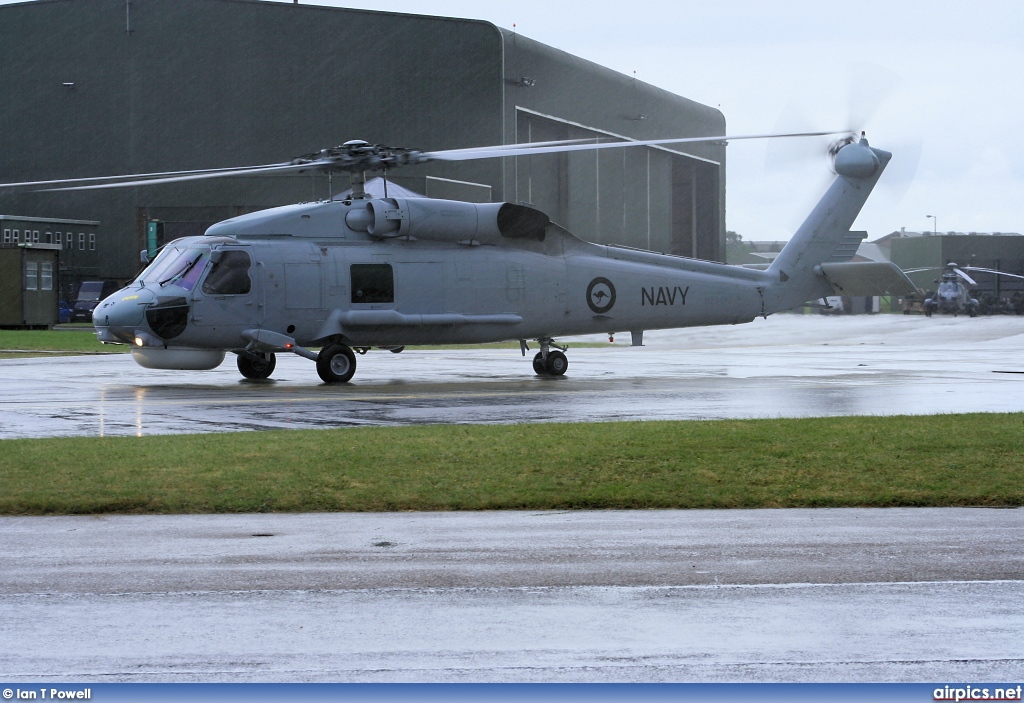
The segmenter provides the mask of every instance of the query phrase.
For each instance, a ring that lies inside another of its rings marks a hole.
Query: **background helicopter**
[[[945,268],[938,282],[938,286],[936,291],[925,297],[923,304],[924,314],[929,317],[936,312],[957,315],[961,313],[967,314],[971,317],[976,317],[978,313],[979,303],[977,299],[970,294],[967,285],[976,286],[975,281],[954,263],[950,261]]]
[[[861,140],[843,139],[830,150],[835,178],[826,193],[775,261],[763,271],[615,246],[594,245],[579,239],[533,208],[509,203],[477,204],[443,200],[367,197],[364,173],[437,160],[461,160],[688,142],[829,134],[819,133],[729,136],[602,143],[550,142],[425,152],[352,142],[282,163],[240,168],[13,184],[4,186],[62,186],[54,190],[112,188],[252,174],[315,170],[352,173],[351,198],[279,207],[226,220],[208,229],[205,235],[172,241],[131,284],[101,302],[92,318],[101,342],[132,345],[133,359],[146,368],[202,370],[218,367],[228,351],[236,353],[238,369],[246,378],[269,378],[279,353],[289,352],[311,359],[325,383],[346,382],[355,374],[356,355],[374,347],[397,352],[410,344],[475,343],[518,339],[524,356],[532,339],[539,344],[532,366],[538,375],[561,376],[569,363],[557,336],[630,331],[634,345],[642,345],[643,330],[746,322],[835,293],[850,295],[898,294],[914,288],[897,266],[885,263],[851,263],[850,228],[892,155]]]
[[[987,268],[970,266],[960,267],[954,262],[948,262],[945,267],[941,267],[942,275],[936,282],[938,286],[936,291],[925,295],[922,306],[925,315],[929,317],[935,312],[954,315],[965,314],[975,318],[982,309],[982,304],[968,286],[974,287],[979,284],[964,271],[980,272],[1001,276],[1024,279],[1022,276]],[[908,269],[907,274],[940,269],[940,267]]]

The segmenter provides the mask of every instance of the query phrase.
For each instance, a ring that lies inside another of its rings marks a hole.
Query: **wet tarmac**
[[[0,679],[12,681],[624,681],[1017,681],[1024,668],[1024,510],[946,509],[657,511],[62,517],[0,518]],[[426,423],[806,416],[1024,410],[1024,318],[818,317],[778,316],[744,326],[648,333],[645,348],[571,349],[569,374],[559,379],[538,378],[515,350],[373,352],[362,358],[354,383],[339,387],[322,385],[309,361],[284,356],[271,383],[242,382],[230,362],[213,372],[160,372],[138,368],[127,356],[0,360],[0,437],[119,435]]]
[[[1024,552],[1021,545],[1024,510],[948,509],[852,510],[619,511],[0,518],[0,679],[71,681],[1017,681],[1024,669]]]
[[[1024,317],[929,318],[892,315],[839,317],[780,315],[745,325],[646,333],[646,347],[569,348],[570,369],[564,378],[538,378],[517,350],[373,351],[358,358],[358,370],[352,383],[334,387],[321,383],[310,360],[281,354],[273,380],[257,382],[242,380],[230,358],[216,371],[154,371],[137,366],[125,355],[0,360],[0,438],[81,435],[101,436],[440,423],[493,423],[643,419],[696,419],[1024,411]]]

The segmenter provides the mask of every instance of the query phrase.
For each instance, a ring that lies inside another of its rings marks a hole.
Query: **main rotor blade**
[[[518,144],[512,145],[495,145],[483,147],[472,147],[457,149],[447,150],[440,152],[431,152],[431,154],[454,154],[474,152],[488,152],[498,150],[506,150],[512,147],[519,149],[523,149],[552,146],[586,143],[593,143],[592,139],[570,139],[565,140],[559,140]]]
[[[297,158],[290,162],[249,167],[236,167],[114,176],[0,184],[0,187],[32,186],[83,183],[89,184],[42,189],[46,191],[73,191],[133,187],[226,177],[310,171],[348,171],[353,172],[386,169],[390,166],[412,165],[432,160],[458,161],[639,146],[743,140],[819,136],[844,133],[839,131],[822,131],[751,135],[719,136],[608,142],[592,142],[583,139],[547,141],[512,145],[498,145],[430,152],[391,148],[359,142],[349,142],[339,147]]]
[[[646,140],[541,146],[529,144],[511,145],[504,147],[489,147],[433,152],[424,152],[422,156],[427,159],[455,161],[566,152],[641,146],[651,146],[686,143],[695,143],[739,140],[821,136],[833,134],[846,134],[846,130],[833,131],[803,132],[779,134],[737,135]]]
[[[962,270],[958,268],[953,268],[953,271],[970,285],[977,285],[977,283],[967,274]]]
[[[992,269],[976,267],[963,267],[967,270],[992,274],[1011,277],[1020,279],[1024,279],[1024,276],[1000,271]]]
[[[170,177],[193,174],[209,174],[223,172],[236,171],[240,168],[248,169],[253,168],[264,168],[289,164],[269,164],[264,166],[248,167],[229,167],[210,169],[204,169],[147,173],[80,178],[61,179],[41,181],[6,183],[0,184],[0,188],[7,188],[75,183],[94,183],[104,181],[116,181],[124,179],[145,179]]]
[[[43,189],[48,192],[72,191],[132,187],[225,177],[251,175],[265,175],[275,173],[285,173],[306,170],[314,170],[318,168],[315,164],[303,163],[305,164],[279,164],[255,167],[227,169],[216,172],[208,172],[165,178],[154,178],[81,186]]]

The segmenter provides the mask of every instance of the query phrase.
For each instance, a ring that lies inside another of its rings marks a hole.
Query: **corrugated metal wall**
[[[0,181],[24,180],[274,163],[352,139],[423,149],[441,149],[522,141],[517,117],[524,109],[610,133],[635,138],[724,131],[722,114],[537,43],[515,38],[484,22],[242,0],[55,0],[0,7],[0,146]],[[0,193],[0,212],[30,216],[100,220],[99,252],[105,278],[126,278],[136,273],[146,219],[173,211],[181,226],[201,227],[214,212],[235,213],[327,196],[326,175],[282,177],[248,177],[132,189],[67,193]],[[673,162],[684,157],[653,149],[642,153],[571,157],[568,169],[547,163],[534,168],[536,202],[586,238],[690,254],[693,242],[672,231]],[[706,146],[689,150],[706,160],[694,163],[702,194],[698,256],[720,259],[724,224],[724,147]],[[427,175],[488,186],[494,200],[522,200],[515,163],[483,162],[425,165],[401,172],[401,183],[425,191]],[[517,86],[511,78],[528,69],[538,77],[533,88]],[[347,189],[344,177],[335,177],[334,191]]]

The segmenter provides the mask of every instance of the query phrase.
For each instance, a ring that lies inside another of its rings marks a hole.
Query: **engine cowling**
[[[531,239],[542,241],[550,220],[547,215],[535,209],[509,203],[492,203],[480,204],[457,201],[411,198],[388,198],[368,200],[364,207],[350,211],[346,217],[346,222],[353,230],[366,232],[376,238],[410,237],[418,239],[459,243],[497,244],[504,239]]]

